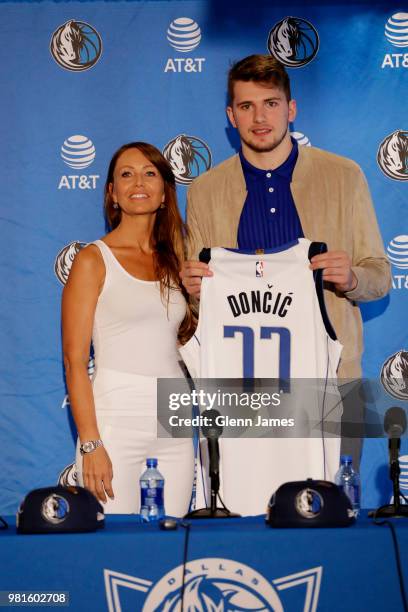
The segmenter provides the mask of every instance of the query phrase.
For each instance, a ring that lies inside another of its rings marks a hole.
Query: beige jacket
[[[361,377],[361,357],[363,349],[361,313],[356,302],[374,300],[385,295],[391,286],[389,263],[385,255],[381,238],[366,180],[359,166],[351,160],[311,147],[299,147],[299,154],[292,178],[291,189],[305,237],[313,241],[325,242],[330,250],[344,250],[350,255],[358,284],[354,290],[345,294],[337,293],[331,283],[327,283],[325,298],[330,318],[339,339],[344,347],[338,374],[340,378]],[[197,259],[200,251],[203,247],[221,246],[231,248],[237,247],[238,224],[247,193],[239,156],[235,155],[199,177],[192,183],[187,196],[187,223],[190,233],[188,248],[188,259]]]

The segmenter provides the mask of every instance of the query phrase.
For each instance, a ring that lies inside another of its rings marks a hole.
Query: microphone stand
[[[203,508],[192,511],[185,515],[184,519],[203,519],[207,518],[211,519],[226,518],[236,518],[242,516],[238,514],[231,512],[226,508],[217,507],[217,498],[219,490],[219,484],[220,484],[218,471],[214,472],[210,472],[210,485],[211,489],[210,494],[210,507]]]
[[[408,518],[408,505],[402,504],[400,500],[401,497],[399,481],[400,471],[399,456],[400,442],[400,438],[389,438],[389,451],[390,465],[389,476],[393,484],[393,503],[380,507],[378,510],[369,512],[369,517],[374,516],[377,518]]]
[[[210,508],[211,514],[217,514],[217,498],[219,490],[219,476],[218,472],[216,473],[210,473],[211,489],[210,496]]]
[[[210,493],[210,507],[203,508],[192,511],[185,515],[184,519],[198,519],[207,518],[211,519],[220,518],[236,518],[242,516],[231,512],[226,508],[217,507],[217,499],[219,488],[219,475],[217,474],[210,475],[211,490]]]
[[[235,518],[241,515],[231,512],[226,508],[221,508],[217,507],[217,499],[219,492],[220,483],[219,468],[219,459],[220,459],[218,439],[222,432],[222,428],[210,427],[202,428],[208,444],[209,464],[210,488],[210,507],[202,508],[189,513],[183,518],[190,519],[213,518]],[[207,411],[215,414],[219,415],[218,411]]]

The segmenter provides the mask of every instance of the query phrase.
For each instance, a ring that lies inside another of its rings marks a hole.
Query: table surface
[[[249,611],[259,597],[266,610],[323,610],[372,611],[390,609],[396,612],[403,609],[396,568],[395,554],[389,527],[374,525],[364,511],[355,524],[348,528],[290,529],[275,529],[266,525],[263,517],[190,521],[186,580],[189,585],[198,580],[201,588],[217,605],[217,598],[235,597],[233,604]],[[107,515],[104,528],[93,533],[75,534],[17,535],[13,517],[7,517],[11,528],[0,532],[0,590],[41,590],[48,589],[70,591],[73,610],[107,610],[111,612],[143,610],[160,610],[174,590],[180,589],[186,529],[180,526],[175,531],[161,531],[156,523],[144,524],[137,515]],[[399,543],[405,582],[408,586],[408,520],[393,519]]]

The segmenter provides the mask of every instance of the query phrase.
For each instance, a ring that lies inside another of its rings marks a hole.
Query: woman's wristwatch
[[[97,449],[98,447],[103,446],[103,443],[101,439],[97,439],[99,440],[93,440],[87,441],[81,444],[80,447],[80,451],[81,455],[85,454],[90,453]]]

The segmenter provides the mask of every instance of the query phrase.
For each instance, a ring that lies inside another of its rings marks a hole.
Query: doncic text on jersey
[[[288,308],[292,302],[292,297],[293,293],[291,292],[284,296],[279,292],[274,296],[271,291],[264,291],[262,296],[260,290],[253,290],[249,292],[240,292],[238,296],[232,295],[226,296],[234,318],[242,314],[247,314],[252,312],[259,313],[259,312],[276,314],[281,317],[285,317],[288,311]],[[268,285],[268,289],[272,289],[272,285]]]

